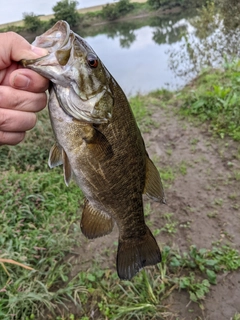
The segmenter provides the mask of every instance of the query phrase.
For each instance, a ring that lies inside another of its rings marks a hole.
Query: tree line
[[[136,3],[132,3],[128,0],[121,0],[113,4],[107,4],[99,11],[95,13],[90,12],[84,15],[79,14],[77,9],[78,1],[72,0],[62,0],[57,2],[52,9],[54,13],[53,18],[48,21],[42,21],[39,16],[38,16],[33,13],[23,13],[24,30],[31,32],[35,32],[38,30],[45,31],[55,23],[60,20],[64,20],[68,22],[72,28],[84,22],[84,16],[89,18],[94,17],[101,18],[105,20],[112,21],[117,19],[133,11],[140,6],[144,6],[146,10],[153,10],[170,9],[175,7],[190,8],[202,7],[208,4],[210,0],[198,0],[200,1],[192,0],[149,0],[144,4]],[[240,13],[240,4],[239,0],[213,0],[211,2],[213,3],[224,12],[226,11],[231,13],[230,7],[235,12],[237,8]],[[231,14],[229,14],[230,18],[228,22],[235,25],[240,21],[233,20]]]

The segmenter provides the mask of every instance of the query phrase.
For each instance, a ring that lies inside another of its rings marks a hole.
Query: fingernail
[[[30,79],[24,75],[17,73],[19,74],[16,74],[13,80],[13,86],[16,88],[22,89],[26,89],[29,85],[30,81]]]
[[[31,47],[32,51],[38,55],[39,56],[43,56],[48,54],[48,51],[46,49],[38,47],[36,47],[32,45]]]

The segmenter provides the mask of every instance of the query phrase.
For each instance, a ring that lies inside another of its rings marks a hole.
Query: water
[[[164,88],[175,90],[186,84],[186,79],[176,77],[173,70],[171,70],[169,63],[169,55],[171,51],[179,51],[183,42],[182,33],[190,28],[185,12],[173,15],[169,16],[140,19],[135,19],[130,22],[126,21],[99,26],[85,30],[76,30],[76,32],[86,39],[99,56],[105,65],[123,89],[128,96],[134,95],[138,92],[144,94],[157,89]]]

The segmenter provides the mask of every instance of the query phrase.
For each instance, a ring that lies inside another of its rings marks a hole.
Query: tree
[[[24,22],[24,26],[26,30],[32,32],[36,32],[39,27],[40,29],[41,23],[42,25],[40,18],[37,16],[32,12],[30,13],[23,13]]]
[[[79,14],[77,10],[78,1],[64,0],[57,2],[55,6],[52,8],[54,12],[54,19],[51,20],[52,23],[55,23],[60,20],[64,20],[68,22],[70,25],[71,26],[75,26],[78,24],[79,20]]]
[[[108,4],[102,8],[102,17],[108,20],[114,20],[130,12],[134,8],[134,4],[130,3],[129,0],[121,0],[114,4]]]

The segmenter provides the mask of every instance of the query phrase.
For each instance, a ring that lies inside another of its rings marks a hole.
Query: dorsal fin
[[[48,164],[50,168],[54,168],[55,167],[63,164],[62,153],[62,148],[56,143],[55,143],[50,150],[49,155]]]
[[[166,203],[165,199],[164,192],[161,180],[160,175],[157,169],[153,163],[148,156],[147,154],[146,156],[146,175],[144,192],[143,193],[147,195],[150,199],[164,203]]]
[[[114,224],[114,222],[112,218],[107,214],[101,211],[96,210],[94,207],[93,208],[87,199],[85,201],[81,222],[81,229],[84,235],[89,239],[93,239],[108,234],[112,231]]]

